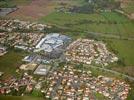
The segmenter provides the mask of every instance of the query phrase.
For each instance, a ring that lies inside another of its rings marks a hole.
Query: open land
[[[20,66],[21,62],[22,64],[21,60],[25,55],[25,53],[24,52],[20,52],[22,53],[12,50],[11,49],[8,53],[1,57],[0,58],[0,70],[4,72],[5,72],[5,77],[10,77],[13,73],[15,76],[14,72],[15,73],[18,66]]]
[[[30,1],[32,2],[28,5],[22,6],[18,6],[19,9],[16,11],[10,14],[9,13],[9,17],[12,17],[15,18],[13,17],[17,18],[15,17],[20,18],[24,18],[24,20],[26,15],[28,20],[30,18],[31,18],[35,20],[36,19],[42,16],[47,15],[51,12],[49,11],[52,11],[53,7],[53,4],[50,3],[53,1],[49,0],[33,0],[35,1]]]
[[[0,99],[3,100],[19,100],[17,99],[22,100],[44,100],[41,98],[37,98],[33,97],[35,98],[31,97],[21,97],[17,96],[19,97],[15,96],[1,96]]]

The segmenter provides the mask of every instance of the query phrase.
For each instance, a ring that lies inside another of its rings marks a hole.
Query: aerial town
[[[134,100],[134,72],[133,74],[134,66],[134,37],[133,35],[134,31],[133,27],[134,1],[130,0],[19,0],[0,0],[0,100],[70,100]]]
[[[6,44],[8,45],[21,50],[30,52],[30,55],[28,55],[22,59],[23,63],[16,71],[19,72],[23,71],[25,72],[21,79],[16,79],[18,78],[13,77],[7,80],[2,81],[1,79],[0,84],[0,94],[12,94],[12,91],[22,91],[20,87],[25,87],[27,88],[20,94],[24,96],[27,92],[25,91],[32,91],[35,89],[39,90],[43,94],[46,99],[50,98],[54,100],[75,100],[73,99],[80,100],[94,100],[97,98],[93,95],[97,92],[101,94],[105,97],[114,100],[114,99],[125,100],[127,97],[128,93],[131,88],[130,88],[129,84],[128,84],[121,80],[116,79],[101,75],[96,77],[91,74],[93,73],[89,70],[87,71],[83,71],[79,69],[74,65],[69,64],[69,65],[64,64],[62,68],[57,68],[53,66],[52,67],[52,62],[56,60],[57,59],[61,59],[67,62],[81,63],[89,65],[91,65],[94,63],[99,65],[107,66],[111,63],[118,61],[118,57],[113,53],[108,50],[106,46],[103,42],[94,40],[86,39],[78,39],[73,41],[69,36],[63,35],[59,33],[51,33],[47,34],[39,33],[21,33],[17,32],[15,33],[9,34],[9,32],[4,32],[6,33],[1,33],[1,38],[0,36],[1,44],[2,45]],[[39,82],[37,80],[33,78],[33,76],[28,74],[27,71],[31,71],[33,75],[37,75],[44,76],[45,81],[49,83],[45,86],[41,85],[44,81],[42,78]],[[1,56],[7,53],[8,52],[7,47],[1,46]],[[7,19],[7,23],[5,20],[1,22],[3,24],[2,28],[3,27],[9,22]],[[12,29],[11,27],[8,23],[8,28],[9,26],[11,31]],[[9,28],[5,29],[9,31]],[[1,75],[5,73],[1,72]],[[10,19],[10,23],[12,22]],[[29,28],[29,23],[28,26]]]

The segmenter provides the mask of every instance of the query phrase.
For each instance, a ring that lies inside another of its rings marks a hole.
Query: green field
[[[0,0],[0,7],[5,7],[3,8],[10,7],[8,8],[13,7],[20,6],[29,4],[31,1],[32,0]]]
[[[112,69],[122,73],[127,74],[131,76],[134,76],[133,69],[134,71],[134,41],[123,40],[113,39],[106,39],[105,42],[106,42],[108,47],[110,47],[110,49],[114,51],[122,62],[125,63],[122,65],[123,64],[119,64],[117,65],[111,67],[113,67]],[[123,65],[125,64],[125,66]]]
[[[126,65],[129,66],[133,66],[134,64],[134,41],[122,40],[112,39],[110,40],[106,40],[108,44],[109,45],[110,45],[112,49],[116,51],[118,56],[122,58],[120,59],[123,59]]]
[[[25,55],[25,53],[20,51],[16,51],[12,50],[13,51],[10,51],[6,54],[4,56],[0,57],[0,71],[6,73],[4,75],[8,76],[12,74],[15,74],[16,68],[22,63],[22,59]]]
[[[89,32],[94,32],[106,34],[122,36],[129,37],[134,37],[134,28],[133,30],[134,23],[130,20],[126,18],[126,17],[114,12],[107,12],[91,14],[86,14],[74,13],[70,13],[54,12],[47,16],[40,19],[39,21],[42,22],[53,24],[55,25],[64,27],[74,31]]]
[[[67,6],[69,7],[70,6],[80,6],[86,4],[85,0],[65,0],[61,2],[63,3]],[[55,3],[58,3],[59,0],[55,0]]]
[[[25,97],[27,96],[22,97],[18,96],[0,96],[0,100],[45,100],[42,98],[30,97]]]

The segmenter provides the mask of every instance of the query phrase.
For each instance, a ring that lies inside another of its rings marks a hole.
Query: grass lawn
[[[4,72],[5,74],[4,75],[8,76],[15,73],[16,69],[22,62],[21,59],[22,61],[22,59],[25,55],[25,53],[20,51],[17,52],[17,51],[12,50],[10,51],[6,54],[4,56],[0,57],[0,71]]]
[[[30,95],[30,96],[35,97],[43,97],[42,92],[41,94],[40,90],[33,90],[31,94]]]

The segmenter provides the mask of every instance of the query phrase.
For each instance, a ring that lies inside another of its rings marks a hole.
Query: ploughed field
[[[54,3],[53,5],[52,0],[32,0],[31,2],[25,5],[21,5],[17,7],[20,8],[16,11],[8,15],[10,17],[14,18],[29,19],[34,19],[34,20],[42,16],[48,15],[54,8]]]

